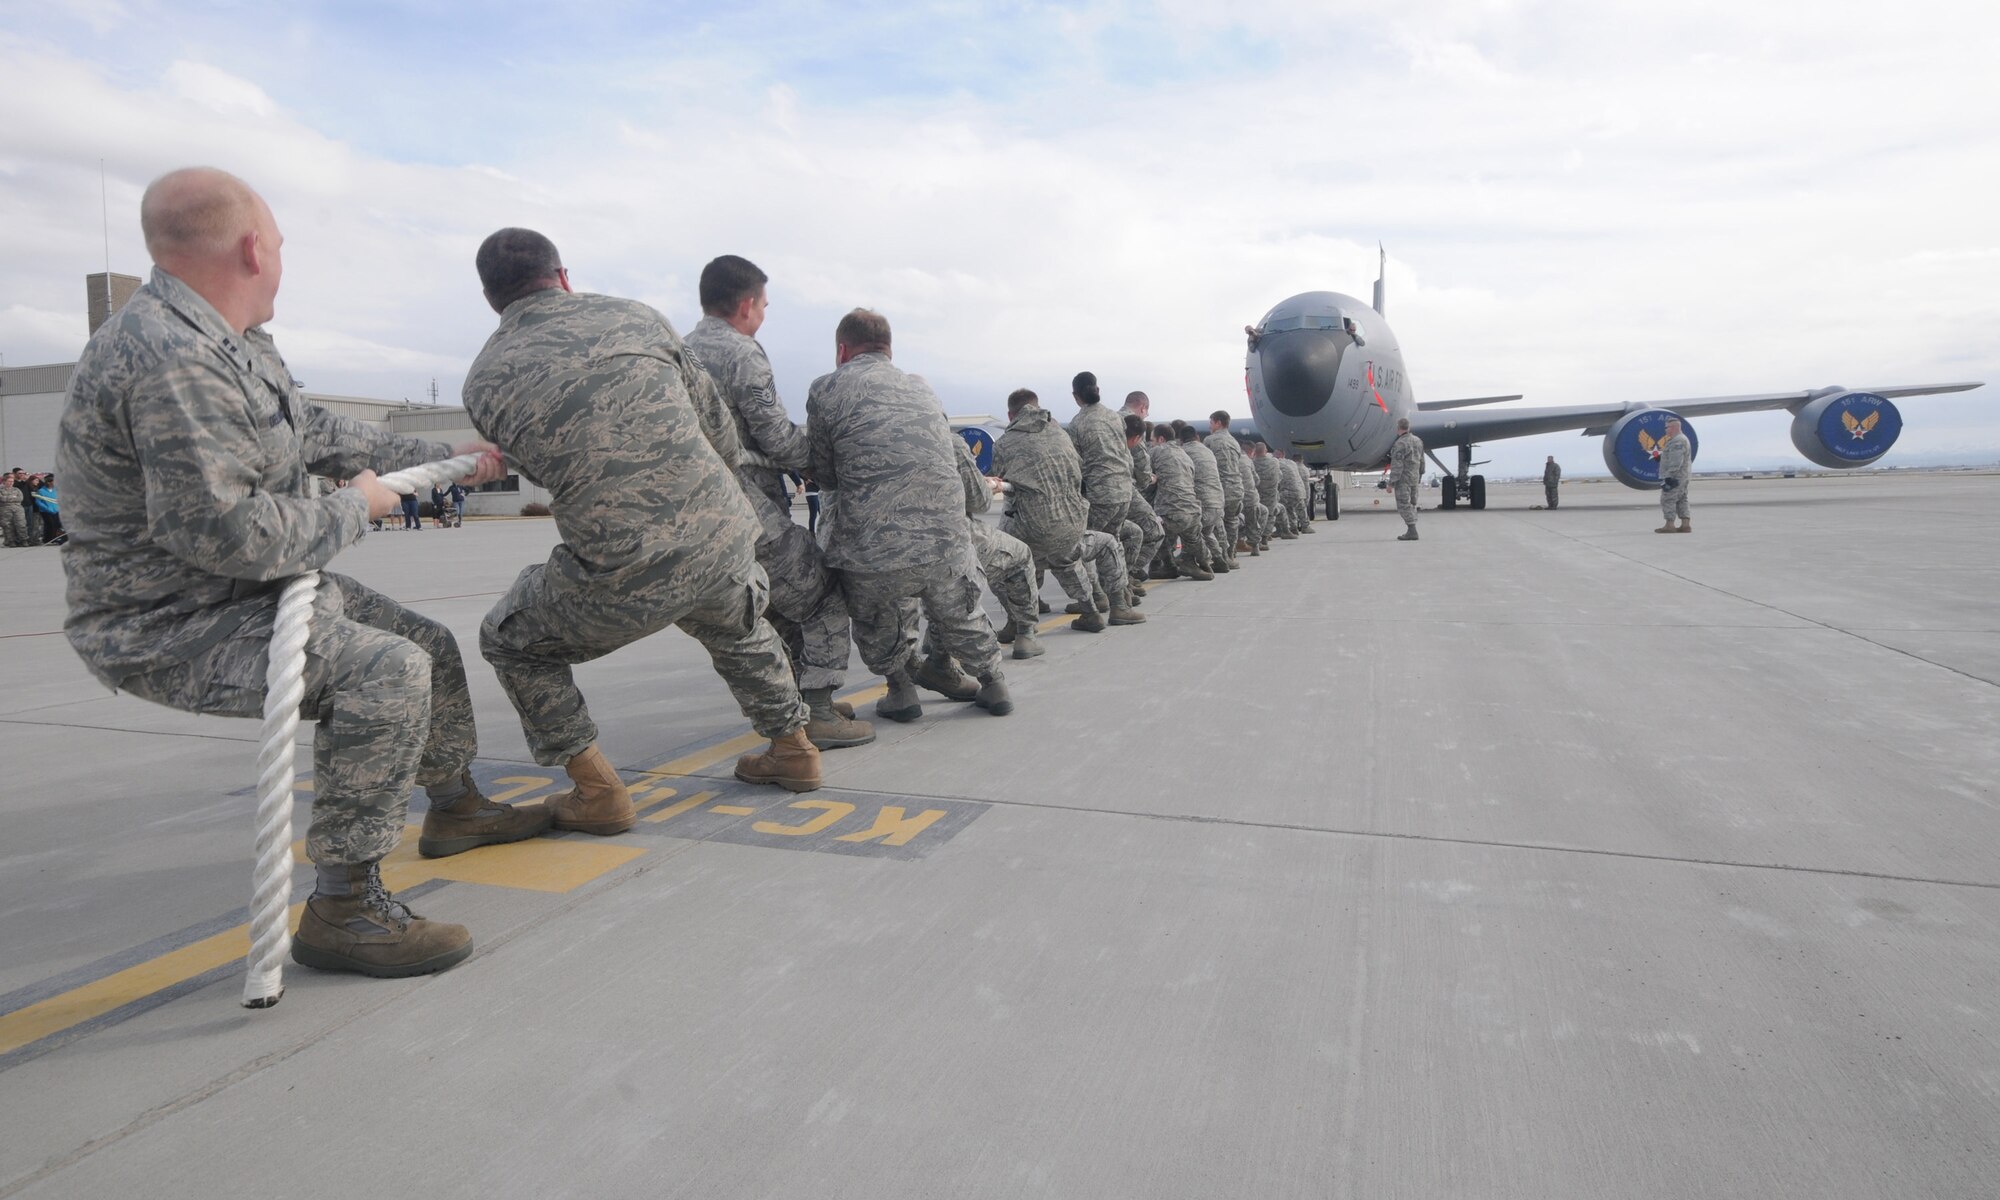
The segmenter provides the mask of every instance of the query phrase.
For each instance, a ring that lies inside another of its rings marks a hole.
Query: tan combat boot
[[[479,791],[468,770],[460,779],[468,794],[446,805],[432,807],[425,816],[419,842],[419,852],[425,858],[437,858],[459,854],[479,846],[510,843],[538,835],[549,829],[554,813],[545,805],[508,805],[490,802]]]
[[[1039,640],[1036,627],[1030,624],[1020,626],[1015,637],[1011,639],[1013,644],[1012,657],[1018,660],[1023,660],[1042,655],[1045,651]]]
[[[1678,528],[1675,532],[1682,533],[1691,533],[1691,519],[1683,518]]]
[[[636,815],[629,792],[612,766],[594,744],[569,760],[564,769],[575,785],[572,789],[551,798],[547,803],[554,815],[553,827],[560,830],[578,831],[600,836],[608,836],[628,831],[635,823]]]
[[[469,932],[461,925],[425,920],[391,897],[382,884],[375,862],[330,869],[345,874],[348,891],[344,896],[315,894],[305,905],[291,945],[291,957],[300,964],[322,970],[353,972],[382,979],[442,972],[469,957],[474,947]]]
[[[821,756],[801,728],[773,740],[765,752],[739,757],[735,772],[736,779],[755,784],[775,784],[792,792],[806,792],[820,788],[822,781]]]
[[[1663,525],[1654,531],[1656,533],[1672,533],[1677,532],[1673,519],[1669,518]]]
[[[963,673],[949,656],[933,654],[925,657],[913,674],[913,682],[923,688],[939,694],[952,701],[968,702],[974,699],[979,689],[977,682]]]
[[[851,707],[831,700],[832,688],[801,689],[801,694],[808,704],[809,716],[805,729],[808,740],[819,750],[854,747],[871,743],[877,738],[873,726],[867,722],[853,719]]]

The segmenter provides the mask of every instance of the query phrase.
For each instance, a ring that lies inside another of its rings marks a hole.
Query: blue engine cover
[[[981,426],[967,426],[957,430],[958,435],[966,441],[972,452],[979,470],[984,474],[990,474],[995,444],[995,438],[991,432]]]
[[[1801,454],[1818,465],[1839,469],[1866,466],[1876,461],[1893,446],[1903,428],[1899,410],[1887,398],[1871,393],[1837,393],[1812,401],[1795,414],[1791,430],[1792,441]]]
[[[1611,426],[1603,440],[1604,459],[1611,474],[1628,487],[1651,490],[1659,489],[1658,443],[1663,440],[1666,421],[1680,418],[1683,432],[1690,442],[1691,458],[1698,459],[1700,442],[1692,424],[1668,410],[1647,409],[1624,416]]]

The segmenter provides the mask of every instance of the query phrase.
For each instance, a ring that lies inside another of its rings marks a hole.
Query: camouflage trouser
[[[306,849],[313,862],[325,865],[370,863],[386,856],[401,837],[411,785],[433,785],[456,779],[476,753],[476,730],[462,657],[450,630],[343,576],[324,572],[307,647],[301,717],[314,722],[314,793]],[[231,638],[177,665],[121,681],[122,689],[168,707],[210,715],[261,717],[269,644],[276,610],[276,593],[243,602],[255,609]]]
[[[1160,511],[1165,533],[1165,545],[1170,548],[1176,538],[1180,541],[1180,550],[1175,560],[1183,564],[1191,563],[1204,569],[1211,567],[1213,561],[1209,554],[1198,511]]]
[[[1227,564],[1229,556],[1225,552],[1226,548],[1223,541],[1223,509],[1217,508],[1213,510],[1204,509],[1201,524],[1202,539],[1209,553],[1210,565],[1217,563]]]
[[[1227,559],[1233,564],[1236,557],[1236,546],[1244,527],[1243,497],[1239,495],[1233,498],[1225,497],[1223,524],[1223,535]]]
[[[851,651],[849,617],[834,573],[825,566],[822,549],[809,531],[792,520],[788,507],[780,509],[766,490],[745,486],[744,493],[759,517],[760,531],[755,553],[769,580],[770,597],[767,617],[784,639],[801,689],[843,687]]]
[[[980,570],[991,590],[1016,628],[1034,628],[1039,617],[1031,571],[1032,555],[1025,543],[976,518],[972,520],[973,546]]]
[[[999,646],[980,602],[970,545],[954,560],[903,570],[884,572],[840,571],[841,583],[852,619],[855,641],[869,670],[885,676],[908,668],[917,641],[915,625],[918,609],[929,624],[927,643],[955,659],[980,680],[1000,679]]]
[[[1303,529],[1311,523],[1311,516],[1306,497],[1298,492],[1286,496],[1285,503],[1292,520],[1294,531]]]
[[[1092,504],[1087,522],[1088,529],[1109,534],[1119,542],[1124,559],[1128,564],[1143,561],[1140,557],[1144,542],[1144,529],[1131,517],[1132,503],[1130,500],[1116,504]]]
[[[768,603],[768,586],[763,569],[753,563],[744,571],[688,580],[670,596],[566,585],[551,578],[544,563],[527,567],[483,621],[479,645],[515,708],[536,761],[545,766],[561,765],[598,741],[598,730],[574,681],[573,664],[591,661],[673,625],[702,644],[743,712],[761,736],[775,738],[804,727],[808,716],[781,639],[762,615]]]
[[[1557,484],[1545,484],[1546,508],[1553,509],[1558,508],[1558,493],[1559,489]]]
[[[1127,567],[1132,579],[1139,582],[1144,582],[1149,564],[1154,561],[1165,538],[1165,530],[1157,514],[1143,496],[1135,494],[1127,512],[1127,521],[1139,529],[1141,537],[1140,546],[1136,555],[1127,548],[1126,557]]]
[[[1409,525],[1413,526],[1417,523],[1418,503],[1418,490],[1415,484],[1398,481],[1394,486],[1394,494],[1399,516]]]
[[[1289,511],[1281,496],[1273,495],[1262,498],[1269,512],[1269,533],[1280,536],[1289,535],[1293,530]]]
[[[1086,571],[1081,564],[1082,544],[1080,540],[1066,543],[1059,540],[1038,543],[1023,539],[1030,549],[1037,572],[1046,571],[1056,577],[1061,588],[1072,600],[1094,607],[1093,590]],[[1001,530],[1012,533],[1015,526],[1010,517],[1001,523]]]
[[[1081,559],[1094,572],[1097,591],[1101,591],[1115,607],[1129,607],[1130,577],[1120,541],[1104,531],[1092,530],[1085,533],[1080,545]]]
[[[1665,520],[1672,521],[1677,517],[1684,520],[1689,519],[1688,490],[1688,480],[1679,480],[1676,486],[1669,487],[1664,485],[1675,481],[1668,480],[1663,482],[1661,494],[1661,505]]]
[[[0,505],[0,540],[8,547],[21,547],[30,545],[28,530],[24,508],[20,503]],[[14,494],[19,494],[10,484],[0,484]]]

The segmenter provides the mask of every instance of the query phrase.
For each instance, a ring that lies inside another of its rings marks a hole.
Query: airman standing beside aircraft
[[[874,728],[831,697],[843,685],[851,651],[850,623],[840,588],[811,532],[793,521],[785,472],[807,469],[808,442],[782,405],[769,359],[755,338],[767,309],[766,274],[746,259],[728,254],[712,260],[702,271],[699,284],[703,316],[686,339],[727,405],[741,446],[768,459],[774,466],[737,465],[736,474],[760,523],[755,552],[771,586],[768,619],[784,638],[809,715],[807,738],[820,750],[865,745],[875,740]]]
[[[1397,540],[1418,541],[1417,520],[1418,502],[1424,457],[1424,445],[1410,430],[1408,418],[1399,418],[1396,425],[1397,436],[1390,448],[1391,475],[1398,512],[1408,528]]]
[[[1546,507],[1552,511],[1558,507],[1558,494],[1562,471],[1552,455],[1547,457],[1542,480],[1545,491]]]
[[[629,829],[636,817],[629,792],[597,745],[597,733],[572,669],[674,625],[701,643],[755,730],[772,741],[767,751],[738,759],[737,778],[807,792],[821,784],[819,753],[804,733],[809,718],[780,637],[763,617],[770,588],[755,553],[760,524],[732,468],[741,444],[713,382],[662,314],[638,301],[572,292],[555,246],[536,231],[509,227],[488,236],[475,257],[483,293],[501,320],[468,372],[462,393],[468,416],[528,476],[550,491],[553,516],[563,539],[543,562],[525,569],[481,624],[481,649],[515,708],[537,763],[562,766],[576,786],[553,801],[557,827],[608,836]]]
[[[1657,533],[1691,533],[1688,493],[1691,476],[1692,448],[1677,419],[1670,419],[1665,424],[1663,437],[1660,443],[1659,471],[1661,480],[1661,501],[1664,521]],[[1680,523],[1677,529],[1673,522],[1677,515]]]

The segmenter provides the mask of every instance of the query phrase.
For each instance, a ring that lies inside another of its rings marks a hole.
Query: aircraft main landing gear
[[[1483,510],[1486,506],[1486,481],[1483,475],[1471,474],[1471,448],[1469,444],[1459,446],[1459,466],[1457,475],[1446,474],[1441,481],[1441,508],[1454,510],[1462,499],[1472,510]]]

